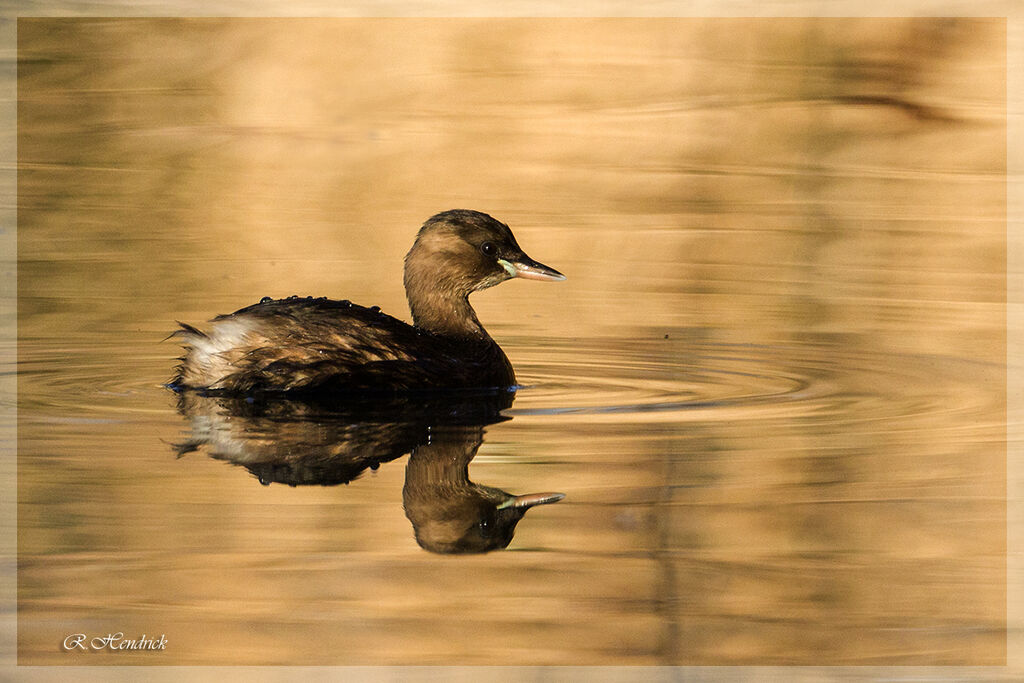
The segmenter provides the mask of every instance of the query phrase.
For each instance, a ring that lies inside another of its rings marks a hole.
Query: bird
[[[299,395],[482,389],[497,390],[515,388],[515,372],[505,353],[485,330],[468,300],[471,294],[513,278],[552,281],[566,280],[562,273],[530,258],[519,246],[509,226],[481,211],[458,209],[441,212],[425,220],[404,260],[404,285],[413,321],[411,325],[382,312],[378,306],[364,307],[345,300],[294,296],[283,299],[265,297],[255,304],[213,319],[206,331],[180,321],[176,335],[186,349],[168,386],[177,391],[196,390],[211,394],[246,396],[265,394]]]

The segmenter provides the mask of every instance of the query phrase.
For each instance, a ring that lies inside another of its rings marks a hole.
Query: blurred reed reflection
[[[530,507],[560,501],[565,494],[545,493],[516,496],[494,487],[478,485],[468,479],[468,466],[482,444],[486,425],[511,419],[500,414],[514,401],[514,391],[486,391],[327,400],[266,398],[252,399],[205,395],[190,391],[179,392],[178,411],[190,421],[191,434],[175,447],[178,457],[205,447],[210,457],[247,468],[262,484],[281,483],[292,486],[348,484],[364,473],[410,452],[403,492],[404,508],[419,545],[428,551],[446,554],[482,553],[509,546],[517,524]]]

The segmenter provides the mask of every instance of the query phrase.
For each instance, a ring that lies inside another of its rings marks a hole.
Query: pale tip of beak
[[[498,505],[496,509],[500,510],[507,508],[528,508],[536,505],[547,504],[557,502],[565,498],[565,494],[559,493],[548,492],[546,493],[528,494],[511,498]]]

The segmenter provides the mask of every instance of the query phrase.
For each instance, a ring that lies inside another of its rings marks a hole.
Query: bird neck
[[[488,340],[492,339],[481,324],[468,300],[469,291],[457,282],[436,279],[436,274],[418,266],[416,262],[409,262],[405,271],[405,283],[406,293],[415,326],[426,331],[439,335],[458,338]]]
[[[428,296],[415,299],[410,297],[409,302],[415,326],[438,335],[472,339],[490,339],[465,296],[449,298],[434,296]]]

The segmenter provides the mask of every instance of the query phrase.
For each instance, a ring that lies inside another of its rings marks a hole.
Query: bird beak
[[[566,495],[562,493],[538,493],[512,497],[497,506],[498,510],[509,508],[520,508],[525,509],[537,505],[553,503],[562,500]]]
[[[499,262],[512,277],[548,281],[561,281],[567,279],[564,275],[556,270],[533,260],[524,254],[521,254],[518,258],[511,260],[499,259]]]

